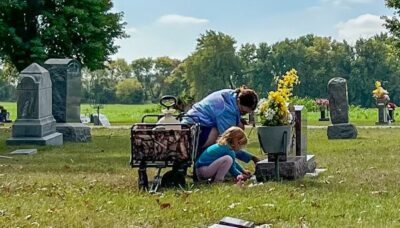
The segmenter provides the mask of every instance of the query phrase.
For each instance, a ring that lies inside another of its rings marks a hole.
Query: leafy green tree
[[[250,85],[261,97],[265,97],[268,91],[274,88],[275,84],[274,83],[273,65],[272,52],[272,48],[266,43],[260,43],[256,51],[256,60],[254,70],[250,79]]]
[[[374,100],[372,97],[372,92],[374,88],[375,81],[380,80],[383,84],[384,88],[388,90],[393,98],[398,96],[399,81],[398,78],[399,74],[397,66],[400,62],[392,57],[394,48],[393,41],[385,35],[381,35],[366,39],[360,39],[356,42],[355,49],[356,58],[353,62],[352,67],[351,76],[348,82],[349,88],[349,99],[351,103],[365,107],[374,107]]]
[[[397,48],[400,48],[400,19],[399,21],[400,13],[400,1],[398,0],[385,0],[385,4],[386,6],[395,10],[394,15],[390,17],[386,16],[381,17],[385,20],[385,22],[384,26],[388,29],[393,36],[394,36]]]
[[[0,100],[5,101],[11,101],[15,100],[15,92],[16,90],[15,85],[16,85],[19,74],[19,73],[15,67],[11,64],[6,62],[0,66]]]
[[[125,60],[126,59],[118,59],[116,60],[110,61],[110,62],[106,64],[106,68],[110,71],[110,78],[113,80],[119,81],[132,77],[133,73],[133,71],[131,67]]]
[[[142,58],[132,61],[131,65],[135,79],[136,77],[143,87],[144,91],[144,100],[147,101],[151,97],[150,92],[151,80],[153,72],[152,73],[153,64],[153,60],[150,58]]]
[[[185,62],[184,62],[180,64],[171,72],[170,76],[166,77],[164,80],[162,88],[162,95],[170,95],[182,97],[186,97],[185,98],[189,96],[189,85],[187,81],[186,74],[186,69]]]
[[[180,60],[174,59],[167,57],[159,57],[154,60],[150,58],[143,58],[134,60],[131,65],[135,76],[143,86],[143,88],[145,91],[145,100],[150,100],[154,102],[158,101],[164,89],[165,92],[164,84],[167,79],[171,74],[176,67],[180,64]]]
[[[92,71],[84,67],[82,74],[83,79],[82,80],[84,93],[84,97],[83,101],[91,103],[94,102],[98,104],[101,103],[103,104],[108,103],[116,103],[116,87],[117,81],[111,79],[109,70],[104,69]]]
[[[232,81],[232,77],[237,74],[240,74],[241,69],[240,66],[240,61],[235,52],[235,48],[234,46],[236,42],[232,37],[222,33],[209,30],[205,34],[201,34],[197,41],[196,51],[186,59],[186,67],[187,78],[191,86],[191,94],[194,94],[196,99],[200,99],[213,91],[221,89],[235,87]]]
[[[131,78],[129,78],[119,82],[116,86],[116,95],[119,101],[122,103],[130,104],[131,103],[142,103],[144,98],[142,85],[140,83],[137,79]]]
[[[17,68],[20,71],[33,62],[41,63],[48,58],[63,57],[70,57],[75,58],[85,66],[91,69],[95,69],[102,68],[104,61],[108,60],[108,57],[116,52],[118,47],[114,43],[114,39],[128,37],[123,30],[126,23],[122,22],[123,13],[115,13],[111,12],[112,4],[111,0],[70,0],[66,1],[52,0],[2,0],[0,3],[0,58],[8,60],[14,64]]]
[[[165,82],[169,80],[168,79],[175,68],[180,64],[180,60],[174,59],[167,57],[159,57],[154,60],[153,71],[154,72],[151,82],[150,91],[152,96],[152,100],[154,101],[158,101],[160,99],[163,88],[165,86]]]
[[[254,71],[254,66],[257,59],[256,53],[257,49],[256,45],[247,43],[243,45],[242,44],[237,54],[237,55],[240,61],[240,66],[241,70],[240,74],[235,74],[232,80],[235,85],[246,85],[251,87],[253,85],[250,85],[253,71]]]

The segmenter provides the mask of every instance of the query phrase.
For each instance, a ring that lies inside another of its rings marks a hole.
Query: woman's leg
[[[233,161],[232,157],[228,156],[230,155],[226,155],[224,156],[219,158],[212,163],[208,166],[204,166],[196,169],[197,173],[197,177],[201,180],[205,180],[211,178],[212,178],[214,182],[221,182],[223,181],[225,176],[229,170],[232,165]]]
[[[215,144],[218,138],[219,134],[218,135],[218,131],[217,129],[213,127],[209,132],[206,142],[203,144],[202,148],[204,149],[213,144]]]

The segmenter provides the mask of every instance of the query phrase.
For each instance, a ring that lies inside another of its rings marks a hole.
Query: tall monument
[[[5,142],[9,145],[30,144],[49,145],[63,145],[63,139],[62,134],[56,132],[55,120],[52,114],[52,84],[50,78],[49,72],[38,64],[33,63],[21,72],[19,78],[19,82],[17,86],[17,118],[12,127],[12,137]]]
[[[64,139],[65,141],[86,142],[91,140],[91,135],[90,128],[81,123],[80,118],[81,85],[81,67],[78,61],[71,59],[49,59],[44,63],[44,67],[49,71],[51,79],[53,85],[52,94],[53,101],[52,112],[57,123],[56,126],[57,131],[63,133]]]

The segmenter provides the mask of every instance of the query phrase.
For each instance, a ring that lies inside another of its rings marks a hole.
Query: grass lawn
[[[126,105],[120,104],[110,104],[108,105],[104,105],[102,109],[100,109],[100,113],[105,114],[112,125],[129,125],[134,123],[141,122],[141,119],[144,114],[161,114],[161,106],[157,104]],[[377,118],[378,113],[376,108],[364,109],[355,107],[357,108],[351,108],[349,115],[350,122],[356,125],[360,125],[367,126],[375,125]],[[332,123],[329,121],[317,121],[320,117],[320,112],[308,112],[308,125],[327,126]],[[0,105],[2,105],[10,112],[12,120],[15,120],[17,112],[16,109],[16,102],[0,102]],[[92,113],[98,112],[92,108],[89,104],[81,104],[81,114],[88,116]],[[400,119],[400,114],[398,110],[395,114],[395,119]],[[391,124],[394,125],[400,125],[397,121]],[[155,119],[147,119],[150,121],[155,121]]]
[[[129,130],[92,129],[92,143],[66,143],[60,147],[37,147],[38,154],[31,156],[18,156],[11,159],[0,158],[0,227],[203,227],[215,223],[225,216],[231,216],[253,221],[259,224],[271,224],[275,227],[331,227],[400,227],[400,161],[398,141],[400,129],[359,129],[358,140],[327,140],[325,129],[308,129],[308,151],[316,156],[318,167],[324,167],[328,170],[317,177],[305,177],[295,181],[269,182],[251,188],[248,184],[241,188],[230,182],[217,185],[188,186],[185,190],[173,189],[163,190],[162,194],[152,195],[137,190],[137,170],[129,168],[128,164],[130,155]],[[6,146],[5,141],[10,135],[10,129],[0,129],[0,155],[7,156],[7,153],[19,148],[33,148],[33,146]],[[259,155],[259,146],[253,132],[247,149]],[[248,164],[248,169],[254,169],[254,165]]]

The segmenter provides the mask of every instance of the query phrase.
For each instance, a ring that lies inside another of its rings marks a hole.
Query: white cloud
[[[205,24],[209,22],[207,19],[203,19],[199,18],[184,16],[173,14],[169,14],[171,15],[167,15],[161,16],[158,20],[158,22],[164,24],[177,24],[181,25],[188,24]]]
[[[338,40],[343,40],[344,39],[351,43],[353,43],[360,38],[368,38],[373,36],[382,32],[387,32],[383,25],[384,21],[378,16],[370,14],[365,14],[357,17],[358,18],[351,19],[345,22],[342,22],[336,25],[338,32]]]

